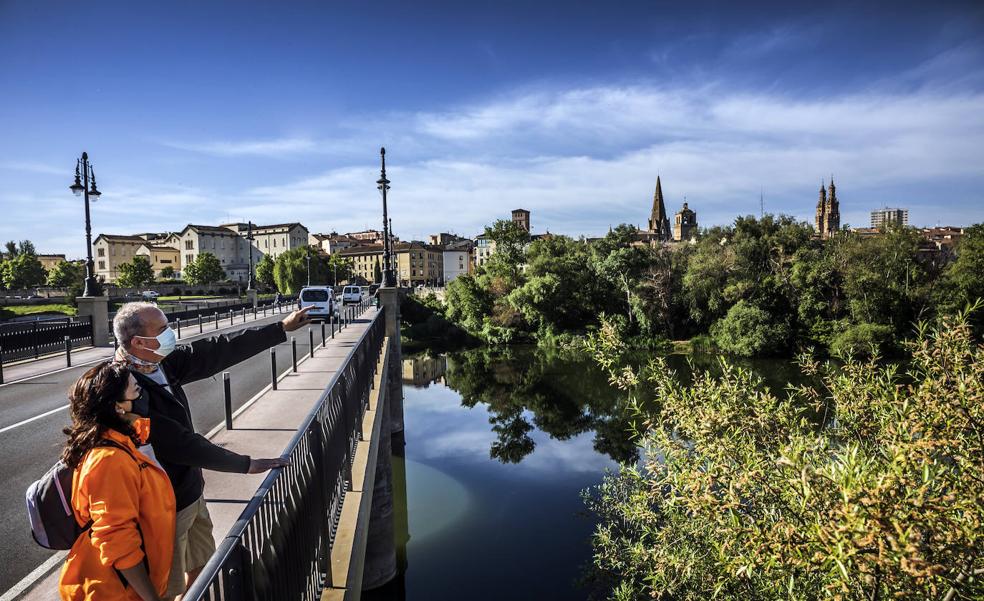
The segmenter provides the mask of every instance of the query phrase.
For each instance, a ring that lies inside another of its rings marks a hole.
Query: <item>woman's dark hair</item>
[[[113,429],[131,438],[138,445],[134,428],[119,415],[115,404],[124,400],[130,374],[125,364],[107,361],[95,366],[82,375],[69,391],[70,408],[73,424],[62,431],[68,436],[68,441],[62,455],[62,461],[71,468],[77,468],[88,451],[97,446],[107,429]]]

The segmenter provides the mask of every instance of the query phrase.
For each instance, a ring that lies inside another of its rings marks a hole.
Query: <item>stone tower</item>
[[[530,211],[523,209],[516,209],[511,212],[512,218],[512,222],[527,232],[530,232]]]
[[[836,196],[836,189],[832,178],[829,187],[829,192],[821,185],[816,211],[815,225],[819,236],[823,239],[827,239],[833,236],[840,228],[840,223],[839,202]]]
[[[681,210],[676,213],[673,231],[673,238],[676,241],[689,240],[696,234],[698,225],[695,211],[689,209],[687,202],[684,202]]]
[[[666,210],[662,192],[660,179],[658,175],[649,224],[648,233],[653,234],[653,238],[660,241],[666,241],[670,240],[672,233],[670,228],[670,224]]]

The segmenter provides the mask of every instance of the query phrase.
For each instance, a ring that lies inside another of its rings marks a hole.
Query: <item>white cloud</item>
[[[164,145],[175,149],[219,156],[262,156],[277,157],[293,155],[314,151],[318,149],[318,144],[312,139],[301,137],[291,137],[266,140],[218,141],[196,143],[169,141],[160,142]]]

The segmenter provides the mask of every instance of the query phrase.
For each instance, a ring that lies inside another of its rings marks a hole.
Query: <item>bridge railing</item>
[[[330,586],[330,558],[346,493],[352,489],[352,463],[385,335],[385,321],[381,309],[348,354],[341,369],[335,374],[283,453],[292,462],[287,467],[271,471],[184,597],[185,601],[249,601],[318,600],[324,587]]]
[[[93,344],[93,330],[90,317],[66,317],[30,321],[14,322],[0,324],[0,361],[6,361],[29,358],[37,358],[43,354],[60,351],[65,348],[65,338],[69,337],[69,344],[73,347]]]

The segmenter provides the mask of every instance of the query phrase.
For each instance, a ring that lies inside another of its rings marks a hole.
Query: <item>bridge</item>
[[[394,504],[394,495],[405,495],[406,483],[394,479],[391,458],[403,450],[403,420],[398,288],[380,289],[377,304],[370,300],[345,308],[337,325],[314,326],[291,333],[289,363],[281,373],[284,348],[271,349],[267,384],[236,410],[228,409],[224,421],[207,434],[213,442],[252,456],[283,456],[291,459],[288,467],[257,475],[206,472],[205,496],[213,521],[217,550],[183,598],[187,600],[359,600],[362,591],[383,585],[399,573],[397,539],[405,540],[406,517],[395,514],[407,505],[404,499]],[[63,553],[56,554],[1,597],[0,601],[58,599],[57,584]],[[225,399],[229,407],[231,378],[224,373]],[[308,353],[298,355],[298,342]]]

